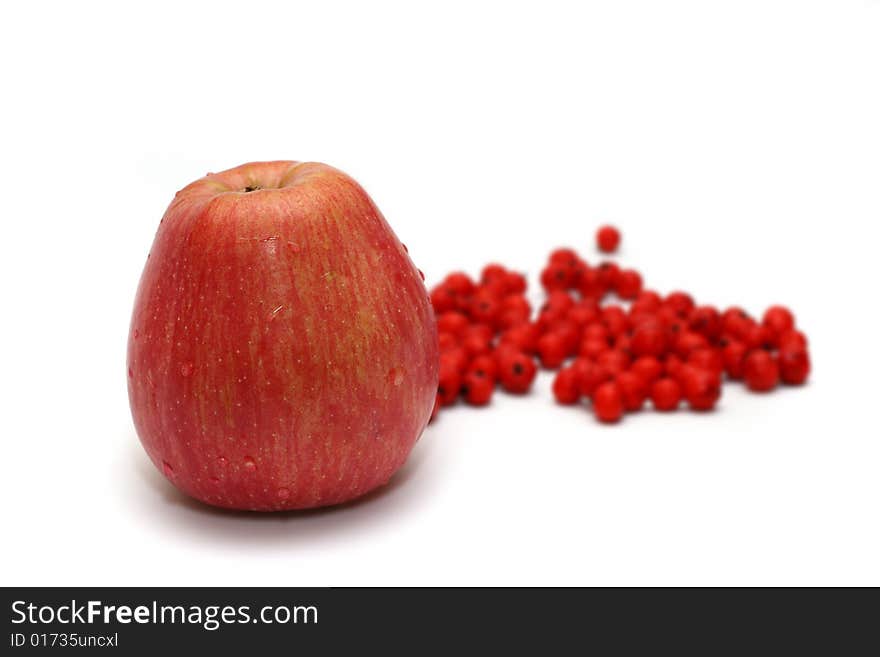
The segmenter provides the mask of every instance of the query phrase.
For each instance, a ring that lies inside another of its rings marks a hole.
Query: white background
[[[679,584],[880,584],[880,464],[875,393],[878,371],[877,243],[880,214],[880,3],[870,0],[728,2],[438,3],[432,11],[412,3],[150,3],[135,11],[126,3],[10,3],[0,24],[2,215],[2,464],[3,534],[0,579],[6,585]],[[137,441],[128,410],[124,363],[129,316],[136,284],[159,219],[175,191],[195,178],[248,161],[280,158],[326,161],[347,171],[366,187],[432,283],[455,267],[475,272],[491,258],[535,276],[550,248],[572,244],[593,260],[592,235],[599,222],[612,221],[625,230],[621,262],[639,267],[651,288],[686,288],[702,302],[743,305],[756,314],[776,301],[792,306],[811,341],[815,372],[809,386],[756,397],[729,385],[717,413],[640,414],[613,428],[599,426],[586,410],[554,407],[545,375],[528,399],[497,396],[490,410],[452,409],[427,430],[406,467],[383,492],[348,507],[302,514],[262,515],[222,513],[186,500],[155,472]]]

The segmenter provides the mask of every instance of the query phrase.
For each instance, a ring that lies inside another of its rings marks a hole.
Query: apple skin
[[[325,164],[277,161],[246,164],[196,181],[178,192],[162,219],[138,287],[128,340],[128,387],[131,410],[139,438],[153,463],[176,487],[198,500],[220,507],[261,511],[300,509],[336,504],[357,498],[386,483],[402,465],[428,422],[438,386],[438,348],[435,322],[422,277],[373,201],[351,177]]]

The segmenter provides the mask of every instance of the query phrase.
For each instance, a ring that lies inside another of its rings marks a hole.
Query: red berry
[[[443,352],[440,355],[440,364],[446,363],[456,369],[459,373],[463,373],[467,367],[470,361],[470,357],[464,348],[460,346],[458,346]]]
[[[454,404],[459,394],[461,383],[461,375],[459,369],[451,361],[444,361],[441,357],[439,369],[438,395],[441,405],[446,406]]]
[[[601,322],[605,325],[608,330],[609,335],[615,337],[620,335],[627,331],[629,326],[629,322],[627,314],[621,306],[617,305],[609,305],[602,308],[601,313]]]
[[[504,287],[507,293],[508,294],[521,295],[527,291],[527,281],[524,275],[518,272],[507,272],[503,279]]]
[[[603,294],[615,288],[620,272],[619,266],[611,262],[601,262],[597,270],[599,282],[602,294]]]
[[[722,323],[722,332],[737,338],[741,339],[740,337],[754,320],[741,308],[736,305],[725,310],[721,317]]]
[[[779,366],[775,358],[768,351],[757,349],[750,352],[745,359],[743,369],[745,382],[749,389],[756,392],[766,392],[772,390],[778,385],[780,376]]]
[[[623,299],[635,299],[641,290],[642,286],[642,276],[635,270],[628,269],[621,271],[617,278],[616,285],[616,294]]]
[[[504,388],[510,393],[524,393],[528,391],[537,374],[537,366],[532,358],[520,352],[507,351],[502,354],[499,361],[499,379]]]
[[[565,347],[566,355],[571,355],[576,351],[581,338],[582,332],[580,325],[570,320],[563,318],[552,324],[550,328],[550,332],[558,334],[563,340]]]
[[[714,407],[721,395],[721,378],[719,373],[685,365],[681,372],[681,382],[684,396],[688,403],[694,410],[705,411],[710,410]]]
[[[779,335],[777,342],[777,346],[780,350],[799,349],[807,349],[808,345],[807,337],[801,332],[797,330],[791,330]]]
[[[565,361],[567,354],[565,339],[560,333],[554,332],[548,332],[541,336],[537,342],[537,351],[543,367],[550,369],[556,369]]]
[[[725,370],[723,358],[719,350],[713,348],[705,347],[692,350],[688,356],[687,362],[689,365],[715,372],[720,375]]]
[[[721,335],[722,329],[722,323],[721,316],[717,310],[711,306],[701,306],[694,309],[690,315],[688,325],[691,330],[701,334],[709,340],[715,340]]]
[[[534,353],[540,333],[536,324],[524,323],[512,327],[504,331],[499,338],[499,344],[511,346],[525,353]]]
[[[742,325],[740,333],[740,337],[750,349],[768,349],[772,347],[774,341],[774,337],[771,331],[766,326],[757,323],[753,321],[749,321]]]
[[[594,359],[598,358],[598,356],[609,348],[607,341],[589,337],[585,337],[581,342],[578,352],[578,355],[585,358]]]
[[[616,251],[621,241],[621,235],[618,229],[610,225],[606,225],[599,228],[596,234],[596,240],[599,250],[606,253],[610,253]]]
[[[439,332],[447,332],[459,338],[464,330],[469,326],[470,322],[467,316],[457,311],[450,311],[440,314],[437,318],[437,326]]]
[[[598,269],[584,266],[578,269],[577,289],[582,298],[597,300],[604,294],[605,290],[603,287],[599,271]]]
[[[687,327],[683,324],[683,318],[670,306],[662,305],[654,314],[654,319],[661,323],[665,328],[671,331],[679,331]]]
[[[810,374],[811,365],[807,349],[793,348],[779,350],[778,358],[781,381],[789,385],[799,385],[804,383]]]
[[[651,356],[658,357],[663,356],[667,348],[667,339],[666,332],[661,324],[655,320],[648,320],[636,326],[631,339],[630,348],[633,354],[637,356]]]
[[[651,388],[651,398],[652,404],[656,410],[666,412],[675,410],[679,407],[682,396],[682,392],[680,384],[674,379],[669,377],[665,377],[654,382]]]
[[[491,338],[487,338],[477,332],[472,332],[465,335],[462,339],[461,345],[471,358],[488,353],[491,349]]]
[[[788,308],[779,305],[768,308],[765,312],[762,323],[769,330],[773,336],[779,336],[795,328],[795,320],[794,316]]]
[[[541,334],[549,331],[553,325],[565,318],[566,312],[561,310],[544,308],[539,313],[535,322]]]
[[[632,314],[647,313],[652,314],[658,310],[662,304],[662,299],[658,293],[650,290],[642,290],[637,296],[631,307]]]
[[[467,326],[462,333],[462,340],[472,336],[476,336],[483,340],[490,341],[494,338],[494,331],[492,327],[487,324],[481,323],[474,323]]]
[[[473,405],[480,406],[488,404],[491,399],[494,389],[494,380],[488,377],[479,375],[475,371],[465,375],[462,384],[461,391],[467,403]]]
[[[607,346],[609,343],[609,332],[605,325],[598,322],[594,322],[584,327],[582,335],[582,340],[594,340],[603,342]]]
[[[666,374],[680,382],[682,371],[684,367],[684,363],[676,354],[669,354],[664,361],[664,369]]]
[[[474,292],[475,284],[471,278],[466,274],[462,272],[453,272],[446,277],[443,284],[449,288],[451,288],[456,295],[463,297],[471,295]]]
[[[522,293],[514,293],[510,292],[501,297],[501,308],[502,312],[514,312],[524,316],[524,320],[530,317],[532,309],[530,304],[526,298]]]
[[[630,370],[636,374],[647,384],[651,384],[663,374],[664,368],[658,359],[652,356],[643,356],[636,359],[630,367]]]
[[[466,374],[476,374],[493,380],[497,379],[498,366],[494,357],[490,354],[484,354],[476,357],[471,361],[466,370]]]
[[[489,263],[482,270],[480,280],[482,284],[493,284],[505,281],[508,273],[505,267],[496,263]]]
[[[743,369],[745,357],[749,351],[747,346],[743,343],[737,340],[729,340],[722,348],[722,358],[727,376],[733,380],[738,380],[743,378]]]
[[[580,260],[578,255],[572,248],[558,248],[550,253],[548,259],[548,263],[554,265],[559,265],[571,268],[574,268]]]
[[[580,390],[577,370],[572,365],[559,370],[554,379],[552,389],[554,395],[558,403],[568,405],[577,403],[580,398]]]
[[[692,310],[694,307],[694,303],[693,298],[688,294],[680,291],[671,293],[665,298],[664,305],[672,309],[678,316],[683,317],[687,316]]]
[[[633,412],[641,409],[644,404],[647,394],[647,386],[640,376],[631,371],[623,371],[615,377],[615,381],[620,389],[626,411]]]
[[[614,376],[628,369],[630,365],[631,361],[630,357],[624,352],[612,349],[608,349],[598,355],[596,360],[597,364]]]
[[[600,314],[595,303],[584,301],[580,301],[566,311],[565,318],[575,323],[580,326],[585,326],[593,322],[598,321]]]
[[[438,314],[454,310],[458,307],[457,295],[451,287],[445,285],[441,285],[434,288],[430,294],[430,300],[435,314]]]
[[[501,299],[501,305],[498,317],[498,325],[504,328],[508,328],[526,322],[531,315],[531,306],[524,296],[520,294],[508,294]]]
[[[631,355],[631,337],[625,333],[617,335],[613,342],[613,347],[615,350],[622,351],[626,353]]]
[[[565,265],[554,264],[550,264],[541,271],[540,277],[540,281],[543,288],[548,291],[557,290],[564,290],[571,286],[573,279],[573,270]]]
[[[501,311],[501,306],[500,302],[495,294],[486,289],[479,289],[473,296],[468,307],[470,316],[475,322],[479,322],[494,325]]]
[[[599,385],[594,392],[592,399],[595,416],[601,421],[607,423],[613,423],[618,421],[622,418],[624,411],[623,395],[617,383],[610,381]]]
[[[440,352],[448,351],[459,346],[458,339],[451,333],[440,331],[438,334],[438,343]]]
[[[586,397],[592,397],[595,390],[600,384],[610,379],[610,374],[593,360],[585,358],[578,358],[572,363],[571,367],[576,372],[578,385],[580,394]]]
[[[703,335],[690,330],[686,330],[678,335],[675,341],[675,351],[682,359],[687,359],[692,351],[709,347],[709,342]]]
[[[542,307],[542,310],[547,310],[559,313],[561,318],[567,311],[575,305],[576,301],[569,293],[563,290],[554,290],[549,293],[546,301]]]

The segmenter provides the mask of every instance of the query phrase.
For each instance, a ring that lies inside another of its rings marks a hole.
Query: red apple
[[[438,384],[438,345],[434,318],[423,281],[403,246],[365,191],[349,176],[325,164],[281,161],[248,164],[200,179],[178,192],[162,219],[137,291],[128,344],[128,390],[136,430],[151,460],[177,488],[200,500],[221,507],[264,511],[307,508],[346,502],[383,485],[403,464],[430,417]]]

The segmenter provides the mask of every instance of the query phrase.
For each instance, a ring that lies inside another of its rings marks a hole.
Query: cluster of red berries
[[[486,265],[477,282],[462,272],[451,273],[429,294],[436,315],[440,342],[440,376],[435,410],[455,403],[460,396],[473,405],[488,405],[497,384],[510,393],[527,393],[536,377],[537,366],[558,371],[553,382],[553,393],[558,403],[569,405],[588,399],[598,420],[615,423],[627,412],[639,411],[649,399],[656,411],[675,411],[684,400],[693,410],[710,411],[721,396],[723,379],[742,380],[751,391],[766,392],[781,384],[801,385],[809,376],[810,362],[806,336],[796,328],[793,313],[781,306],[769,307],[759,322],[737,306],[721,311],[711,305],[697,305],[689,294],[677,291],[665,296],[643,288],[642,276],[633,269],[620,269],[613,261],[591,266],[570,248],[553,251],[539,277],[547,298],[534,317],[526,295],[526,279],[498,264]],[[621,241],[618,230],[605,226],[597,232],[597,244],[602,251],[613,252]]]

